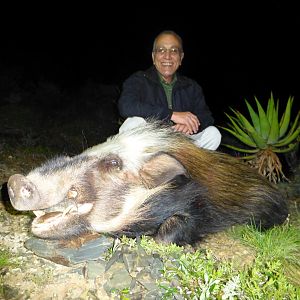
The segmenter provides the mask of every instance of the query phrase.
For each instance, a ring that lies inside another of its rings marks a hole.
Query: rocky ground
[[[112,238],[104,236],[88,236],[83,239],[67,245],[53,242],[46,243],[32,237],[30,226],[32,219],[31,214],[15,212],[9,204],[6,188],[6,183],[9,177],[16,173],[27,173],[30,169],[35,167],[52,155],[52,151],[46,153],[43,148],[37,147],[37,143],[31,140],[16,128],[10,126],[11,132],[4,131],[0,143],[0,181],[1,187],[0,210],[0,251],[8,251],[12,257],[9,265],[0,270],[0,299],[35,299],[39,300],[48,299],[120,299],[112,290],[121,290],[130,286],[132,291],[131,299],[161,299],[161,293],[155,284],[155,280],[159,278],[162,262],[160,258],[147,255],[143,250],[131,251],[125,247],[118,248]],[[228,260],[240,265],[251,262],[255,257],[252,251],[231,238],[225,232],[210,237],[200,245],[204,249],[210,249],[215,257],[221,260]],[[300,200],[299,172],[298,171],[289,184],[284,184],[280,187],[289,195],[291,207],[298,212]],[[113,256],[107,261],[106,252],[111,247],[117,247]],[[20,137],[27,139],[27,146],[20,142]],[[78,148],[71,149],[78,152]],[[30,137],[35,139],[35,134]],[[40,254],[39,249],[44,249]]]

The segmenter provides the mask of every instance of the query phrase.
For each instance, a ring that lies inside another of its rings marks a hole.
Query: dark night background
[[[22,83],[29,81],[48,80],[63,89],[76,89],[88,80],[99,83],[121,86],[123,80],[136,70],[148,68],[151,64],[151,50],[154,37],[163,29],[173,29],[183,37],[185,55],[183,65],[180,70],[184,74],[197,80],[204,90],[207,101],[217,121],[220,122],[229,106],[240,107],[244,106],[243,99],[253,100],[254,95],[266,102],[271,92],[284,103],[290,95],[295,96],[294,111],[299,107],[300,90],[299,85],[299,20],[296,5],[288,1],[247,1],[219,3],[211,1],[210,4],[196,3],[192,5],[186,2],[176,4],[168,1],[151,3],[149,7],[144,3],[135,5],[112,3],[98,4],[94,7],[83,6],[56,7],[45,4],[41,7],[10,9],[2,10],[1,27],[0,76],[5,79],[1,84],[1,96],[10,90],[6,85],[10,76]]]

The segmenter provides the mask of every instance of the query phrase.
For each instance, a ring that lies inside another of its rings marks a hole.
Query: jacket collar
[[[144,72],[144,76],[155,82],[160,83],[160,81],[159,76],[155,67],[153,66],[152,66],[145,71]]]

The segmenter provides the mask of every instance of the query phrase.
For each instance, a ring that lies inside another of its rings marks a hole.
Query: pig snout
[[[40,202],[40,196],[38,191],[35,185],[29,180],[24,176],[20,174],[15,174],[10,177],[7,184],[8,192],[12,206],[17,210],[21,210],[22,211],[27,210],[31,210],[42,209]]]

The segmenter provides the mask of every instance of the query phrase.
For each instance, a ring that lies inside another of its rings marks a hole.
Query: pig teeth
[[[83,204],[78,204],[74,205],[74,204],[68,206],[62,213],[61,217],[63,217],[70,213],[74,213],[74,212],[79,214],[79,215],[88,213],[91,209],[92,209],[93,205],[92,203],[87,203]]]
[[[78,210],[76,206],[72,204],[73,205],[69,205],[62,213],[62,217],[63,217],[69,213],[75,211],[77,211]]]
[[[45,212],[41,210],[37,210],[32,212],[38,217],[42,217],[41,216],[45,215]]]

